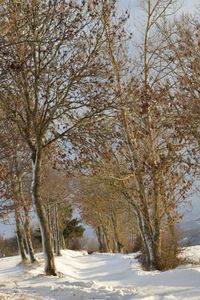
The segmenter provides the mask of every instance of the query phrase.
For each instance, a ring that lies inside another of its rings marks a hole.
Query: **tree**
[[[61,244],[57,246],[59,247],[66,248],[67,246],[67,248],[73,245],[74,240],[76,241],[77,238],[82,238],[83,234],[85,230],[83,226],[79,224],[80,222],[81,221],[76,218],[72,218],[73,211],[72,207],[68,204],[66,207],[62,206],[62,214],[61,218],[63,219],[62,222],[62,226],[59,230],[60,237],[60,241],[57,241],[57,233],[58,232],[54,233],[54,229],[52,225],[52,221],[55,222],[55,220],[50,221],[50,226],[54,243],[54,250],[56,254],[57,255],[61,255],[60,250],[60,248],[57,248],[56,242],[60,243]],[[40,229],[36,228],[33,233],[34,236],[36,240],[40,243],[41,243],[42,239]],[[59,220],[60,220],[60,214],[59,216]]]
[[[133,214],[131,214],[130,207],[124,200],[123,196],[117,185],[107,179],[111,177],[111,169],[113,173],[113,176],[117,177],[117,167],[115,161],[107,158],[96,163],[96,168],[93,169],[93,175],[79,178],[76,183],[77,196],[81,211],[81,215],[85,223],[92,226],[96,233],[99,244],[100,251],[107,252],[122,252],[130,249],[130,242],[133,249],[133,236],[135,236],[138,228]]]
[[[129,76],[121,67],[122,63],[113,46],[116,42],[112,33],[113,23],[110,19],[107,1],[105,0],[103,8],[103,17],[107,40],[107,45],[113,66],[114,80],[118,97],[118,120],[117,125],[113,126],[113,133],[117,141],[115,147],[116,151],[115,156],[119,166],[118,177],[111,175],[110,179],[118,182],[118,186],[127,202],[131,205],[137,219],[145,251],[146,265],[147,269],[164,269],[163,259],[164,251],[162,247],[163,241],[162,234],[165,230],[175,238],[175,225],[180,216],[177,210],[179,203],[184,200],[191,185],[190,178],[186,175],[190,167],[183,161],[186,156],[183,145],[177,138],[174,124],[176,119],[176,115],[170,103],[170,96],[167,79],[172,75],[171,62],[166,62],[161,54],[166,46],[166,40],[160,29],[166,24],[166,16],[173,1],[144,1],[144,7],[146,14],[146,22],[141,49],[141,66],[139,76],[136,72],[134,78]]]
[[[30,260],[32,263],[36,261],[32,244],[30,229],[30,219],[29,212],[32,205],[31,205],[29,189],[30,189],[30,182],[29,178],[30,168],[29,158],[27,156],[27,150],[20,138],[12,126],[5,119],[0,125],[0,136],[5,141],[1,145],[1,158],[0,165],[2,170],[5,170],[1,174],[0,178],[2,185],[0,194],[3,199],[3,201],[7,203],[4,207],[5,214],[14,211],[15,218],[16,224],[16,232],[17,234],[19,247],[23,263],[27,261],[24,245],[24,233]]]
[[[200,27],[199,18],[186,15],[175,21],[168,30],[172,30],[172,25],[175,32],[172,37],[167,39],[169,51],[165,54],[167,59],[172,61],[176,68],[173,80],[171,79],[172,84],[176,85],[176,89],[171,91],[171,99],[177,114],[176,125],[177,134],[182,140],[185,139],[187,145],[188,153],[191,159],[190,160],[191,166],[195,167],[197,164],[197,159],[194,165],[192,162],[192,158],[198,158],[199,150],[199,93],[200,95],[199,86],[200,82],[199,77],[200,58],[199,51],[199,25]]]
[[[62,138],[66,138],[68,142],[73,142],[76,134],[84,135],[84,129],[92,125],[97,130],[99,122],[103,116],[103,112],[113,104],[113,99],[109,93],[109,88],[107,79],[108,57],[104,50],[105,40],[104,31],[99,13],[101,6],[94,1],[87,4],[77,2],[57,0],[51,1],[9,1],[1,1],[1,11],[2,19],[0,67],[1,80],[0,85],[0,106],[18,129],[24,141],[29,147],[31,155],[33,175],[32,180],[32,197],[40,224],[42,234],[45,259],[45,272],[49,275],[56,275],[50,232],[41,195],[41,171],[45,148]]]
[[[85,230],[83,226],[79,224],[80,222],[81,221],[76,218],[72,218],[72,212],[71,210],[71,215],[66,218],[65,221],[64,225],[63,236],[66,242],[67,247],[68,247],[70,243],[73,239],[80,238],[83,236]]]
[[[17,241],[16,237],[5,238],[4,236],[0,236],[0,257],[11,256],[16,255],[18,254],[18,250]]]
[[[64,164],[60,162],[57,156],[54,148],[54,154],[50,153],[47,153],[48,159],[46,158],[43,162],[43,170],[42,179],[41,194],[43,201],[51,233],[53,245],[54,245],[54,251],[57,255],[61,255],[60,249],[65,247],[65,243],[63,233],[64,228],[66,225],[66,218],[71,217],[72,212],[70,199],[69,191],[67,187],[68,180],[66,172],[63,168]]]

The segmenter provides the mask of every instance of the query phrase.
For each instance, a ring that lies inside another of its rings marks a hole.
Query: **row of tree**
[[[66,203],[63,199],[63,190],[66,191],[58,170],[70,176],[76,175],[76,180],[71,178],[68,185],[71,194],[77,195],[84,219],[95,228],[101,249],[108,251],[123,251],[124,245],[132,239],[135,232],[141,236],[146,268],[151,269],[165,269],[165,240],[167,235],[173,246],[172,254],[176,256],[177,246],[176,225],[180,217],[178,210],[180,203],[185,200],[198,173],[199,145],[199,75],[200,53],[199,33],[200,27],[198,18],[185,16],[174,21],[172,17],[175,2],[171,0],[144,0],[143,5],[142,41],[133,49],[132,41],[136,41],[137,33],[133,38],[125,29],[128,13],[118,17],[116,0],[103,0],[73,1],[55,0],[11,1],[1,0],[0,15],[0,103],[2,140],[1,145],[1,175],[2,217],[10,207],[7,203],[8,198],[14,204],[17,222],[19,211],[23,207],[28,237],[30,193],[40,225],[45,257],[45,272],[49,275],[56,275],[52,243],[52,235],[56,252],[60,254],[60,249],[64,244],[60,222]],[[54,167],[58,181],[45,175],[45,169]]]

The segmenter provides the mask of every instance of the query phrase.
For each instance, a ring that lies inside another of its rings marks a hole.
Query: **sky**
[[[128,25],[131,31],[131,29],[140,17],[141,15],[141,9],[139,5],[140,1],[138,0],[118,0],[119,6],[119,10],[120,12],[128,10],[130,14],[129,24]],[[195,9],[199,4],[199,0],[186,0],[180,1],[182,0],[176,0],[179,6],[182,2],[182,6],[180,12],[191,13],[195,11]],[[10,221],[12,225],[5,225],[1,223],[0,224],[0,235],[3,234],[6,236],[10,236],[14,234],[15,231],[14,226],[14,221],[11,217]],[[197,205],[195,205],[195,211],[197,212],[196,207],[197,209]],[[200,216],[200,209],[198,209],[199,214]],[[192,216],[192,211],[191,213],[191,218]]]
[[[136,16],[139,12],[140,9],[139,6],[140,1],[138,0],[118,0],[119,4],[119,7],[121,10],[126,9],[124,10],[128,9],[130,11],[131,17]],[[182,10],[185,12],[192,12],[195,8],[198,4],[199,6],[199,0],[177,0],[177,4],[180,5],[182,4]]]
[[[138,33],[141,32],[146,20],[145,21],[144,13],[141,7],[141,3],[145,1],[146,0],[118,0],[118,3],[119,15],[127,10],[128,10],[130,16],[128,20],[126,28],[131,32],[133,33],[133,43],[136,42],[136,44],[139,37]],[[200,0],[173,0],[175,4],[175,8],[178,8],[176,15],[181,15],[182,13],[197,14],[197,6],[200,10]],[[155,3],[155,0],[152,0],[152,3]]]

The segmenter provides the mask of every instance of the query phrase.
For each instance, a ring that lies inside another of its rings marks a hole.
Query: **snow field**
[[[34,264],[34,266],[24,266],[19,263],[20,257],[12,257],[0,259],[0,300],[12,299],[19,300],[38,300],[42,299],[51,300],[88,300],[92,299],[98,300],[102,299],[119,300],[119,299],[130,300],[136,300],[140,299],[149,300],[166,300],[187,299],[200,300],[200,264],[182,266],[176,269],[164,272],[147,272],[142,270],[140,265],[135,258],[136,254],[122,255],[124,254],[101,254],[95,253],[89,256],[84,252],[77,252],[63,249],[61,257],[56,257],[56,266],[59,273],[58,277],[45,277],[43,271],[43,259],[41,254],[37,256],[39,263]],[[185,249],[185,255],[196,262],[199,262],[200,256],[200,246],[194,246]]]

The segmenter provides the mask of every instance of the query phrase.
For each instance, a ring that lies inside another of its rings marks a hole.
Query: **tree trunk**
[[[27,259],[25,250],[23,238],[21,230],[20,218],[19,213],[16,208],[15,210],[15,214],[16,230],[17,238],[19,250],[21,257],[22,262],[24,263],[28,261],[28,259]]]
[[[103,227],[102,225],[103,237],[103,242],[104,240],[103,244],[105,245],[106,249],[105,248],[106,252],[112,253],[113,252],[111,247],[110,242],[108,235],[107,230],[104,225]]]
[[[26,241],[28,252],[30,259],[31,263],[33,263],[37,261],[34,254],[34,250],[33,248],[31,235],[30,224],[30,219],[29,210],[25,205],[24,208],[24,214],[25,218],[24,227],[25,231]]]
[[[66,245],[63,233],[61,233],[61,245],[62,249],[66,249]]]
[[[42,241],[43,249],[45,260],[45,271],[46,275],[56,275],[56,272],[53,252],[51,240],[51,236],[48,221],[45,212],[45,210],[40,193],[41,175],[42,152],[42,151],[43,150],[38,147],[37,151],[33,152],[32,155],[33,174],[32,181],[32,197],[33,203],[35,207],[39,222],[42,236]]]
[[[61,248],[60,235],[60,231],[58,217],[58,208],[56,204],[55,205],[55,219],[56,235],[56,254],[57,256],[61,256]]]
[[[132,204],[132,207],[136,216],[141,236],[145,250],[145,256],[146,260],[145,261],[145,265],[148,270],[162,270],[162,264],[160,252],[160,231],[158,227],[152,229],[151,225],[149,222],[149,216],[145,218],[145,213],[140,211],[140,209],[134,204]]]
[[[159,233],[151,232],[150,231],[147,224],[145,224],[145,220],[142,220],[141,234],[144,244],[147,256],[146,257],[146,267],[150,270],[162,270],[162,262],[160,252],[160,235]]]
[[[50,221],[49,225],[51,233],[52,238],[51,238],[53,246],[54,253],[56,253],[56,232],[55,217],[55,207],[51,205],[50,212]]]
[[[51,242],[54,247],[54,233],[53,228],[52,213],[52,208],[50,202],[48,201],[47,205],[45,207],[45,211],[47,218],[47,219],[49,226],[50,234],[51,238]]]
[[[114,213],[115,212],[112,212],[111,217],[113,228],[114,237],[114,241],[115,247],[118,253],[121,253],[122,251],[123,245],[120,243],[118,233],[117,224],[116,217]]]
[[[21,199],[23,204],[24,216],[25,220],[24,221],[24,228],[26,241],[26,245],[27,249],[30,259],[31,263],[37,262],[36,261],[34,254],[34,251],[32,243],[31,232],[30,227],[30,223],[29,206],[30,208],[28,201],[25,200],[23,189],[23,185],[21,176],[19,176],[19,191]]]
[[[103,252],[103,247],[102,234],[101,229],[98,225],[96,232],[97,237],[99,244],[99,251],[102,252]]]
[[[163,263],[161,255],[160,238],[160,231],[159,233],[155,233],[154,236],[152,244],[153,253],[154,257],[154,266],[156,270],[163,270]]]

